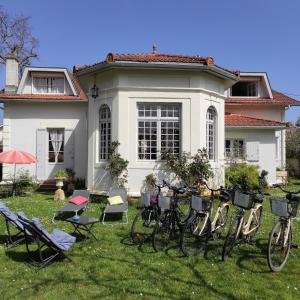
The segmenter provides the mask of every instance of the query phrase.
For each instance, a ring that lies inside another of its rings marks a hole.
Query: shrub
[[[15,181],[15,190],[17,195],[25,195],[32,192],[38,188],[38,183],[34,181],[32,177],[29,175],[29,171],[27,170],[20,170],[19,173],[18,177]]]
[[[76,190],[85,189],[86,185],[85,184],[85,179],[83,178],[76,178],[74,181],[74,186]]]
[[[156,176],[152,173],[150,174],[149,174],[145,177],[145,181],[147,188],[151,189],[156,187],[155,182],[156,184]]]
[[[177,156],[168,152],[162,153],[162,159],[165,160],[165,165],[168,170],[176,175],[177,179],[183,181],[186,185],[191,186],[195,186],[200,187],[201,184],[208,179],[213,176],[212,169],[208,159],[207,152],[205,148],[198,150],[196,154],[192,156],[187,152],[183,152],[180,157]]]
[[[236,164],[229,165],[231,166],[225,168],[225,182],[226,186],[231,186],[235,187],[244,191],[249,191],[249,192],[257,190],[259,187],[260,182],[259,181],[259,176],[258,167],[253,165],[249,165],[245,163],[236,163]]]
[[[123,187],[127,181],[127,177],[128,173],[127,168],[129,162],[123,158],[121,156],[118,152],[118,148],[120,144],[118,141],[111,142],[110,157],[107,167],[109,171],[114,185],[120,186]]]

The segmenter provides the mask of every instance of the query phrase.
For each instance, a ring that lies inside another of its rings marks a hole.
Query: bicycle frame
[[[222,210],[226,208],[227,206],[229,209],[229,204],[227,203],[223,203],[221,202],[218,206],[218,207],[214,216],[213,220],[211,224],[211,233],[215,232],[217,229],[221,227],[221,225],[217,226],[216,227],[217,222]],[[198,235],[201,236],[203,231],[206,227],[208,219],[212,216],[212,207],[209,211],[206,212],[202,212],[200,213],[205,215],[205,218],[204,223],[202,226],[202,228]],[[194,232],[195,234],[198,230],[199,225],[198,224],[194,230]]]
[[[248,219],[246,223],[244,218],[245,210],[241,208],[239,212],[240,216],[239,228],[238,229],[236,234],[236,238],[240,235],[240,231],[244,237],[250,234],[257,229],[259,225],[256,226],[251,229],[252,230],[249,229],[253,219],[255,219],[257,222],[258,224],[258,219],[257,212],[260,207],[262,207],[262,204],[258,203],[256,203],[254,207],[255,208],[251,208],[249,217],[248,218]]]
[[[229,209],[229,205],[230,204],[226,203],[221,202],[218,206],[218,207],[214,216],[213,220],[211,224],[211,231],[213,232],[220,228],[221,226],[222,225],[216,226],[216,225],[220,215],[221,215],[221,213],[227,206]]]
[[[288,242],[289,233],[292,229],[292,223],[291,218],[283,218],[285,219],[280,219],[281,224],[283,222],[287,222],[287,226],[285,228],[286,232],[284,234],[284,246],[286,246]],[[277,238],[276,241],[277,244],[279,240],[281,235],[281,230],[280,228],[280,233]]]

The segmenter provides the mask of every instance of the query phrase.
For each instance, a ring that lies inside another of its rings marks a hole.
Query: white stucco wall
[[[160,168],[160,163],[156,161],[139,161],[137,153],[137,103],[143,102],[156,103],[177,103],[181,105],[181,150],[195,153],[199,148],[206,147],[206,113],[209,106],[214,106],[218,114],[216,161],[211,163],[216,171],[215,181],[220,185],[224,179],[223,169],[224,161],[223,157],[224,141],[224,101],[223,97],[224,89],[222,81],[208,74],[200,73],[192,75],[188,73],[171,73],[155,72],[139,73],[132,71],[100,75],[96,76],[96,83],[100,87],[99,96],[96,100],[90,98],[89,103],[89,151],[88,174],[88,185],[90,189],[99,192],[107,190],[111,184],[109,178],[108,173],[105,169],[106,163],[98,161],[99,134],[98,127],[99,120],[98,115],[99,109],[102,104],[106,104],[111,108],[112,118],[112,140],[118,140],[121,144],[119,150],[122,156],[129,160],[128,173],[128,184],[129,194],[138,195],[144,183],[145,176],[154,171],[161,179],[164,174]],[[94,82],[83,78],[78,78],[86,88],[90,89]]]
[[[258,165],[260,170],[265,170],[269,173],[267,178],[270,185],[276,183],[276,169],[277,165],[276,160],[276,144],[275,129],[230,129],[226,128],[225,134],[225,138],[232,139],[244,139],[245,143],[246,157],[246,161],[251,164]],[[252,155],[254,151],[256,155]],[[251,156],[251,159],[248,158]]]
[[[59,128],[72,129],[74,138],[74,169],[77,177],[86,178],[87,150],[87,103],[21,103],[11,102],[5,104],[4,118],[3,123],[3,144],[4,150],[16,149],[25,151],[37,155],[37,129]],[[32,176],[36,177],[36,165],[19,165],[17,171],[21,168],[29,170]],[[12,165],[4,165],[4,177],[7,178],[12,171]]]

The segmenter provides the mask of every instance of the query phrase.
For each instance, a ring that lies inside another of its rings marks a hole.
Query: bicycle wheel
[[[141,209],[136,215],[133,221],[131,228],[131,233],[130,233],[132,241],[135,244],[141,244],[145,242],[151,238],[155,224],[155,214],[154,210],[145,209]]]
[[[286,221],[279,220],[274,226],[269,237],[267,258],[269,267],[271,271],[276,272],[281,271],[288,259],[289,253],[291,246],[292,237],[291,228],[287,234],[288,227]],[[288,233],[288,237],[286,236]]]
[[[185,225],[181,233],[180,242],[180,247],[182,251],[185,256],[193,256],[197,255],[200,251],[204,249],[210,236],[211,230],[211,222],[209,218],[207,220],[204,214],[197,214],[190,219]]]
[[[169,243],[171,239],[172,233],[172,227],[171,216],[169,212],[166,212],[168,213],[164,213],[160,218],[157,218],[152,237],[152,244],[155,251],[157,252],[165,250]]]
[[[238,232],[240,225],[241,219],[238,215],[234,215],[231,220],[228,232],[223,246],[222,255],[222,260],[225,261],[226,259],[230,254],[234,246],[236,240],[238,236]]]
[[[227,222],[229,211],[229,206],[225,206],[221,208],[216,223],[215,227],[216,229],[214,232],[214,239],[218,239],[220,237],[224,230],[225,226]]]
[[[248,233],[247,239],[250,241],[252,241],[255,236],[256,235],[258,231],[260,226],[263,213],[263,207],[261,206],[257,209],[256,214],[257,217],[254,216],[252,219],[251,223],[249,227],[249,231],[253,230],[249,235]]]

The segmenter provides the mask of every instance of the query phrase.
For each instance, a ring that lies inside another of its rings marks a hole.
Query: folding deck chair
[[[125,188],[111,188],[109,192],[109,197],[120,196],[122,199],[124,203],[122,204],[115,205],[107,204],[103,212],[103,214],[102,223],[105,224],[105,218],[106,214],[121,214],[125,213],[126,220],[125,224],[129,223],[128,222],[128,203],[127,192]]]
[[[26,247],[28,255],[30,259],[34,264],[40,268],[44,267],[51,262],[57,257],[62,256],[66,258],[70,261],[72,260],[64,253],[75,243],[76,239],[77,238],[55,228],[51,234],[46,231],[43,227],[38,218],[28,219],[22,211],[18,213],[19,221],[23,224],[24,228]],[[29,237],[27,233],[28,231],[31,235],[31,240],[37,244],[38,249],[34,252],[30,250],[29,245]],[[46,246],[52,253],[46,256],[44,254],[43,250]],[[38,254],[38,258],[36,258],[36,254]]]
[[[67,215],[67,218],[70,217],[70,214],[79,214],[85,210],[90,201],[90,192],[87,190],[74,190],[73,194],[72,195],[69,199],[70,200],[75,197],[77,196],[81,196],[86,198],[89,200],[88,201],[80,205],[78,205],[71,203],[70,202],[63,206],[58,208],[54,214],[53,219],[52,217],[52,222],[55,223],[55,218],[59,215],[63,215],[63,214]]]
[[[7,236],[6,237],[8,246],[14,246],[20,243],[25,240],[25,237],[23,233],[24,232],[24,228],[23,224],[19,221],[18,217],[2,202],[0,202],[0,214],[4,217],[6,225],[6,232]],[[14,226],[14,228],[18,231],[16,234],[12,235],[10,228],[10,224]],[[26,233],[30,236],[29,232]]]

